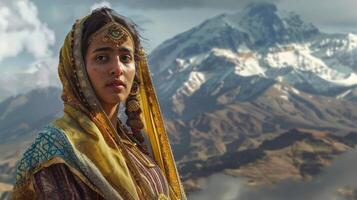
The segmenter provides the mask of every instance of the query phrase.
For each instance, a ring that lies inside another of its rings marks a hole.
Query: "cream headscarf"
[[[65,113],[72,117],[81,127],[86,127],[87,134],[68,134],[69,139],[74,146],[91,160],[114,187],[127,194],[137,200],[138,196],[135,185],[137,169],[132,163],[116,131],[104,111],[92,87],[87,74],[81,50],[82,44],[82,38],[83,24],[88,16],[77,21],[66,38],[60,53],[59,74],[63,87],[62,97],[65,107]],[[137,66],[140,85],[140,97],[139,101],[142,109],[142,119],[144,123],[144,131],[148,136],[154,159],[164,174],[170,186],[170,199],[186,199],[172,153],[156,94],[153,86],[144,51],[140,49],[140,57],[142,57]],[[68,124],[58,121],[54,124],[65,130],[69,130]],[[98,155],[98,151],[108,152],[106,158],[95,156]],[[91,134],[94,139],[90,142],[85,142]],[[98,137],[104,138],[105,143],[98,141]],[[108,166],[113,169],[108,172]],[[95,149],[92,145],[96,145]]]

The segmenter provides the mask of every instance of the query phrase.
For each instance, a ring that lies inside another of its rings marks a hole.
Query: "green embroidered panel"
[[[22,180],[27,172],[33,169],[43,162],[47,161],[54,157],[59,157],[66,161],[69,164],[73,166],[76,163],[74,153],[71,145],[66,137],[63,132],[51,126],[47,126],[41,130],[33,143],[27,150],[23,155],[22,159],[18,162],[16,173],[16,180],[17,182]]]

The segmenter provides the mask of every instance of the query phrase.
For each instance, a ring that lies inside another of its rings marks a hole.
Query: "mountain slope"
[[[200,25],[171,39],[166,41],[150,54],[149,61],[159,93],[162,102],[173,107],[173,113],[182,114],[182,109],[188,101],[194,93],[213,96],[221,91],[226,90],[238,85],[244,85],[247,89],[259,94],[273,82],[279,82],[290,85],[299,90],[316,95],[335,96],[357,86],[357,76],[355,72],[356,64],[353,58],[356,52],[357,36],[352,34],[326,34],[321,32],[313,25],[303,22],[298,15],[292,13],[280,14],[274,5],[263,3],[250,5],[240,13],[221,15],[206,21]],[[263,87],[257,87],[252,83],[260,82]],[[247,98],[240,94],[240,98]]]
[[[228,152],[251,150],[257,149],[263,141],[274,138],[295,128],[301,128],[319,131],[327,131],[340,138],[356,129],[357,112],[356,108],[357,74],[355,58],[357,46],[357,36],[353,34],[325,34],[312,24],[304,22],[297,14],[278,11],[275,5],[267,3],[250,4],[239,13],[221,15],[207,20],[198,26],[164,42],[150,54],[149,62],[172,142],[175,155],[181,166],[192,166],[187,163],[198,163],[205,166],[210,165],[210,160],[218,160],[223,166],[225,162],[219,159],[228,154],[227,160],[237,158],[236,154],[231,154]],[[200,168],[195,172],[188,170],[186,176],[192,176],[199,172],[207,175],[215,172]]]
[[[5,192],[11,190],[13,182],[15,181],[15,169],[17,161],[21,158],[23,153],[33,140],[36,135],[37,130],[44,126],[51,121],[62,112],[62,104],[60,100],[60,88],[49,87],[51,88],[37,89],[28,93],[9,98],[0,103],[0,163],[0,198],[2,193],[5,200],[8,194]]]

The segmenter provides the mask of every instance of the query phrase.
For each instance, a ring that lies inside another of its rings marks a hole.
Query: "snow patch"
[[[289,94],[287,90],[289,89],[287,87],[280,84],[275,84],[273,87],[278,90],[284,94],[288,94],[287,95]]]
[[[300,93],[297,89],[293,88],[290,88],[292,92],[296,94],[300,94]]]
[[[226,49],[213,48],[212,51],[216,56],[224,57],[235,64],[235,74],[246,77],[255,75],[264,76],[265,76],[265,70],[260,66],[259,61],[259,56],[252,52],[246,51],[244,51],[236,53],[230,50]]]
[[[287,95],[280,95],[279,97],[287,101],[289,101],[289,99]]]
[[[336,79],[330,80],[330,82],[341,86],[347,86],[356,85],[357,83],[357,75],[354,73],[352,73],[344,77],[338,78],[340,79]]]
[[[346,91],[336,97],[336,99],[342,99],[346,96],[352,92],[352,90],[350,89]]]
[[[207,79],[206,75],[204,73],[195,71],[192,71],[189,75],[188,80],[182,84],[182,85],[177,91],[175,95],[176,96],[189,96],[191,95],[201,87],[201,86]]]

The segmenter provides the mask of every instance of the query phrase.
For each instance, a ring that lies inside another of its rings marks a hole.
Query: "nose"
[[[119,55],[118,57],[117,55],[113,62],[109,72],[110,76],[118,76],[122,75],[123,71],[123,63],[121,63]]]

